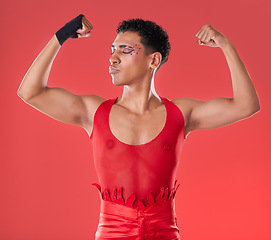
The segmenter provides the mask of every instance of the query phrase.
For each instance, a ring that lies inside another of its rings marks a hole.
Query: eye
[[[123,53],[128,54],[132,53],[134,50],[133,48],[125,48],[123,52]]]

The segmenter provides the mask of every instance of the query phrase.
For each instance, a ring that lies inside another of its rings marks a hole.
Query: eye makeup
[[[134,53],[134,48],[132,47],[128,47],[124,49],[123,53],[128,54],[132,54],[133,51]]]
[[[133,50],[130,54],[130,55],[134,54],[138,54],[140,52],[141,46],[140,44],[135,44],[133,48]]]
[[[135,48],[135,53],[138,54],[140,52],[141,46],[140,44],[135,44],[134,50]]]
[[[128,54],[132,55],[134,54],[138,54],[141,48],[141,45],[139,44],[135,44],[134,46],[124,45],[119,45],[119,48],[124,48],[123,52],[124,54]],[[111,48],[115,48],[114,44],[113,46],[112,44]],[[111,55],[115,54],[114,53],[114,52],[115,51],[111,52]]]

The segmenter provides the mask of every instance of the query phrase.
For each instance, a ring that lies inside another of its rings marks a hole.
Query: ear
[[[150,68],[154,69],[158,68],[159,64],[160,65],[162,58],[162,56],[160,52],[156,52],[152,54],[151,55],[151,61]]]

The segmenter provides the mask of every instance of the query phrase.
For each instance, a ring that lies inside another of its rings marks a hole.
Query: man
[[[181,150],[184,140],[191,131],[221,127],[249,117],[260,110],[258,98],[252,82],[230,39],[206,23],[196,34],[198,44],[213,47],[220,47],[224,54],[230,69],[233,87],[234,98],[217,98],[207,101],[201,101],[189,98],[180,98],[171,101],[157,94],[154,85],[154,76],[157,70],[167,61],[170,49],[167,32],[153,22],[140,19],[133,19],[120,23],[117,32],[117,36],[112,45],[112,53],[109,70],[114,85],[123,86],[123,94],[116,98],[108,100],[96,95],[75,95],[64,89],[58,88],[50,88],[46,86],[53,61],[62,44],[70,37],[74,38],[89,37],[93,28],[89,21],[81,14],[67,24],[56,33],[39,55],[26,74],[18,90],[18,95],[26,102],[40,111],[59,121],[80,126],[86,130],[93,144],[94,161],[100,184],[94,183],[101,194],[101,210],[98,228],[96,234],[96,239],[180,239],[175,210],[174,199],[177,188],[175,178]]]

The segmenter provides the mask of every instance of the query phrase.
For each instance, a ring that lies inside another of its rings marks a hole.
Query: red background
[[[218,48],[211,48],[197,45],[195,34],[207,22],[232,40],[252,79],[257,91],[261,106],[260,112],[250,118],[222,128],[196,131],[189,134],[183,149],[177,177],[181,185],[176,194],[176,211],[182,240],[271,240],[271,195],[270,188],[271,184],[270,123],[271,112],[270,103],[270,36],[270,1],[233,0],[223,1],[148,1],[56,1],[12,0],[1,2],[1,40],[1,107],[0,226],[0,240],[79,240],[94,239],[99,217],[100,197],[97,190],[91,183],[98,182],[93,162],[91,143],[86,132],[79,127],[58,122],[39,112],[22,101],[17,95],[17,90],[23,77],[34,60],[56,31],[66,23],[79,14],[84,13],[94,27],[90,38],[67,41],[60,50],[54,62],[47,86],[62,87],[76,94],[92,94],[99,95],[107,99],[119,96],[122,92],[122,87],[113,86],[108,70],[111,44],[116,36],[115,30],[119,22],[124,19],[138,17],[155,21],[166,29],[170,37],[172,49],[168,62],[157,72],[155,81],[157,93],[161,96],[171,99],[186,97],[207,100],[217,97],[232,97],[232,87],[229,69],[222,51]]]

